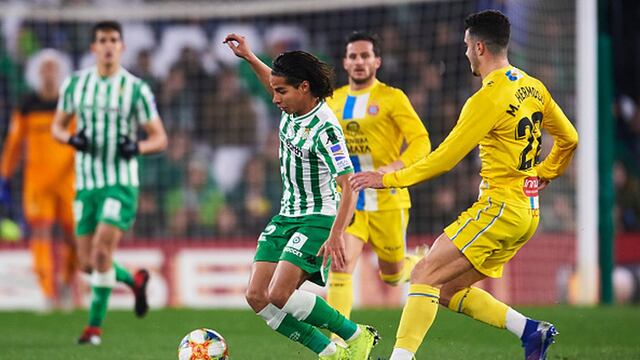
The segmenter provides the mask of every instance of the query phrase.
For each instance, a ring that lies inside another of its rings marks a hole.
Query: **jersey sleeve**
[[[391,117],[402,133],[407,144],[405,151],[401,154],[400,159],[406,167],[427,156],[431,150],[431,145],[427,130],[411,104],[408,98],[402,91],[398,90],[394,97],[394,102],[395,106],[392,112]]]
[[[484,137],[494,126],[500,115],[490,98],[482,94],[477,93],[464,104],[458,122],[440,146],[426,157],[410,166],[396,172],[385,174],[383,178],[384,187],[406,187],[437,176],[447,172],[465,157]]]
[[[21,114],[19,111],[15,111],[12,117],[8,134],[5,142],[0,161],[0,176],[4,178],[8,178],[12,176],[20,160],[20,156],[22,151],[22,144],[25,136],[26,128]]]
[[[138,121],[140,124],[144,124],[155,119],[159,118],[155,98],[150,88],[147,83],[142,83],[140,90],[140,96],[136,105],[136,112]]]
[[[548,156],[539,164],[536,167],[538,177],[543,180],[553,180],[562,174],[570,162],[574,154],[578,141],[578,135],[576,130],[562,110],[547,91],[546,94],[548,100],[544,110],[542,127],[547,130],[554,139],[554,144]]]
[[[320,132],[315,146],[315,150],[319,157],[327,166],[334,176],[338,176],[354,172],[353,168],[342,132],[338,129],[334,127],[328,127],[328,128]]]
[[[71,76],[66,79],[62,84],[59,90],[60,95],[58,99],[57,110],[68,114],[72,114],[76,112],[75,106],[73,100],[73,95],[77,80],[77,76]]]

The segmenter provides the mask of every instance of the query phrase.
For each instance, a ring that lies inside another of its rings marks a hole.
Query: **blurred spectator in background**
[[[276,136],[270,136],[266,146],[268,150],[263,153],[256,154],[246,163],[242,180],[229,197],[229,204],[233,206],[238,216],[244,222],[241,230],[243,235],[254,235],[261,231],[266,221],[278,213],[280,209],[280,200],[282,191],[280,185],[280,174],[277,151],[278,151],[277,132],[271,132]]]
[[[617,196],[616,217],[616,228],[628,231],[640,231],[640,180],[636,177],[629,175],[625,167],[622,162],[616,161],[613,171],[614,181]]]
[[[71,285],[76,269],[72,206],[75,193],[74,188],[74,152],[72,148],[56,142],[50,132],[58,100],[58,89],[62,81],[71,71],[71,62],[67,56],[53,49],[45,49],[35,54],[27,63],[26,76],[29,86],[35,91],[25,96],[12,118],[10,132],[4,145],[0,169],[0,200],[5,206],[11,203],[9,182],[20,162],[24,160],[23,195],[23,205],[24,213],[29,229],[29,244],[33,257],[33,266],[45,299],[45,311],[54,307],[57,292],[53,243],[54,226],[57,222],[62,228],[64,240],[59,266],[62,285],[60,293],[63,307],[71,307]]]
[[[210,177],[208,172],[207,161],[194,155],[189,161],[185,180],[178,189],[166,191],[164,193],[170,234],[175,237],[200,236],[209,236],[213,235],[220,211],[224,206],[224,196]]]
[[[181,131],[193,131],[196,122],[194,94],[190,93],[187,88],[187,80],[184,67],[178,64],[174,64],[171,68],[164,83],[160,90],[158,99],[159,111],[163,115],[165,126],[169,129]]]
[[[203,103],[202,116],[196,126],[195,133],[198,140],[212,147],[213,151],[213,159],[211,167],[212,175],[217,185],[226,193],[232,190],[240,181],[245,163],[253,153],[257,138],[256,127],[256,116],[250,96],[243,91],[236,73],[233,68],[223,68],[219,74],[219,81],[221,85],[212,97]]]
[[[168,129],[171,133],[166,153],[157,154],[141,158],[140,185],[140,197],[138,211],[138,219],[135,226],[136,235],[149,238],[166,237],[168,214],[167,203],[163,200],[166,194],[180,190],[185,182],[190,154],[192,150],[189,133],[185,131]]]

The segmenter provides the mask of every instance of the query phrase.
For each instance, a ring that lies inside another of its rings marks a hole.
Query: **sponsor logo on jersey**
[[[377,104],[373,104],[368,107],[367,112],[368,114],[373,116],[377,114],[378,114],[379,110],[379,106]]]
[[[296,156],[302,158],[304,157],[304,152],[300,149],[295,146],[288,141],[284,140],[286,141],[283,141],[285,145],[288,149],[290,151]]]
[[[538,178],[536,177],[528,177],[524,179],[523,190],[524,194],[528,197],[537,197],[538,195]]]

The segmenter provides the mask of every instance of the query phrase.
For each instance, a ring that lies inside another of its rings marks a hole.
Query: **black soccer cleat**
[[[147,312],[148,312],[149,308],[146,291],[148,282],[150,277],[149,272],[145,269],[139,269],[134,275],[134,284],[132,288],[135,298],[134,311],[137,317],[144,317]]]

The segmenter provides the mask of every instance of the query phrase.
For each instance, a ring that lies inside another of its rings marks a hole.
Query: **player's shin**
[[[346,318],[336,310],[329,305],[324,299],[312,293],[302,290],[295,290],[286,303],[282,310],[292,315],[297,319],[311,325],[327,329],[339,336],[343,339],[347,341],[358,334],[359,330],[357,324]]]
[[[104,273],[100,273],[94,270],[91,276],[92,292],[92,298],[89,315],[89,326],[94,327],[100,327],[106,315],[110,295],[116,283],[115,269],[111,269]]]
[[[411,284],[407,301],[404,307],[401,319],[396,336],[396,342],[394,348],[400,348],[415,353],[422,342],[427,332],[435,319],[438,309],[440,289],[424,284]]]
[[[352,309],[353,301],[353,297],[352,274],[336,272],[330,272],[328,279],[327,301],[329,305],[335,309],[347,318],[349,318]]]
[[[469,287],[459,291],[453,295],[448,305],[449,309],[466,315],[474,319],[499,328],[505,328],[508,306],[494,298],[491,294],[479,288],[473,287]]]
[[[278,308],[272,304],[267,304],[257,315],[264,319],[272,329],[290,339],[299,342],[317,354],[335,351],[335,345],[323,334],[316,328],[298,320],[291,315]]]
[[[133,287],[134,285],[134,281],[133,277],[129,271],[126,268],[114,261],[113,264],[113,268],[115,272],[115,278],[117,282],[121,282],[129,286],[129,287]]]

